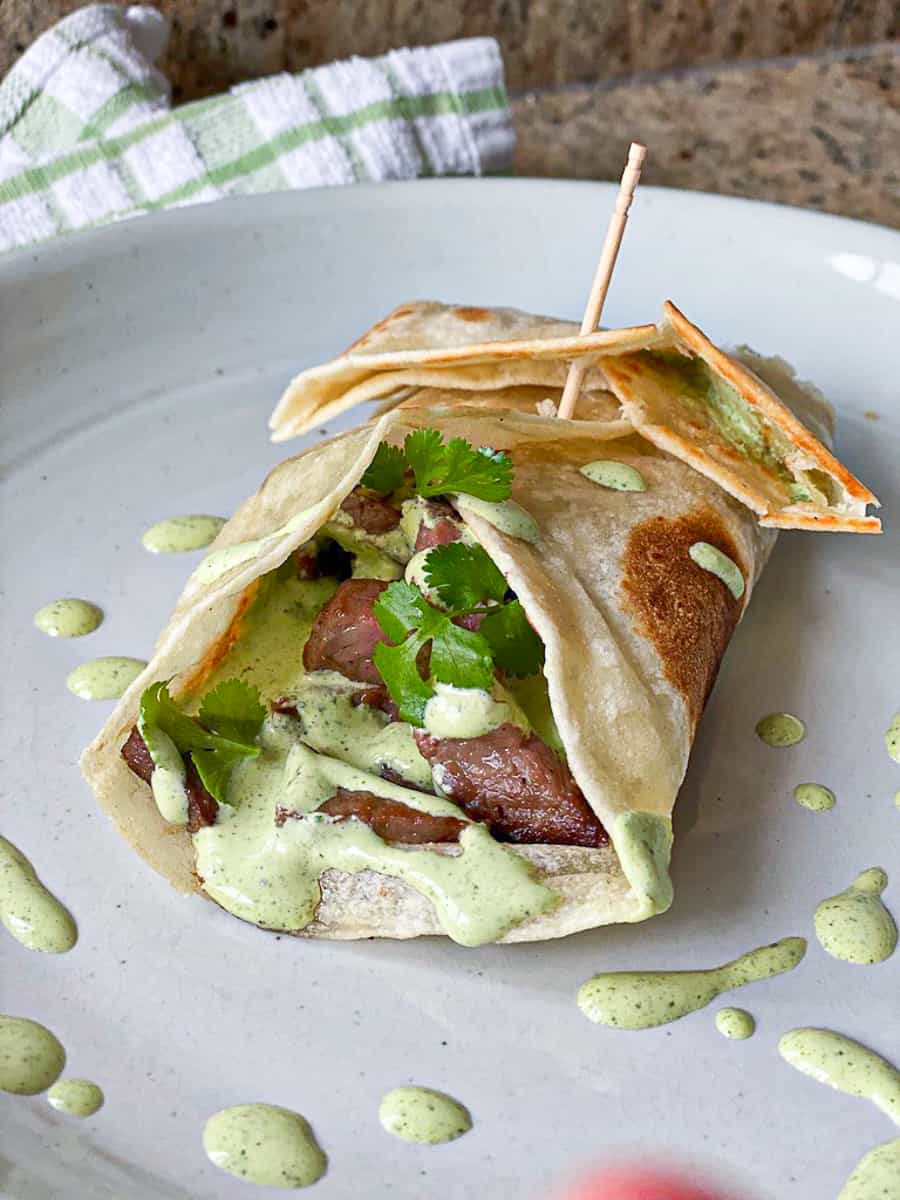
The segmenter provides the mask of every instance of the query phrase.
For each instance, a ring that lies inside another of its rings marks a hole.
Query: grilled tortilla
[[[418,302],[401,306],[335,360],[304,372],[291,382],[269,422],[276,442],[296,436],[320,421],[366,400],[410,400],[416,387],[452,390],[462,402],[472,390],[487,395],[497,389],[540,389],[542,397],[557,401],[571,360],[584,358],[590,363],[577,413],[578,419],[625,420],[650,441],[706,475],[756,513],[764,527],[871,533],[880,532],[880,520],[865,513],[878,499],[837,460],[823,442],[821,408],[809,396],[801,398],[808,424],[802,423],[757,372],[775,378],[763,359],[749,352],[738,358],[723,353],[669,301],[660,323],[577,336],[577,325],[506,309],[485,309]],[[778,375],[796,400],[797,389],[782,370]]]
[[[496,853],[529,864],[529,878],[549,893],[538,910],[507,921],[495,941],[541,940],[608,923],[638,921],[665,910],[673,898],[668,874],[672,808],[684,774],[696,726],[730,637],[740,620],[775,537],[717,485],[634,433],[621,437],[619,422],[564,422],[532,413],[455,404],[438,408],[398,408],[365,427],[317,445],[278,467],[225,526],[209,554],[189,581],[145,671],[131,687],[81,761],[84,774],[122,834],[148,862],[182,892],[203,891],[195,870],[196,837],[163,821],[149,787],[128,770],[120,751],[136,719],[141,692],[154,681],[169,680],[172,694],[187,702],[200,691],[237,641],[258,584],[323,527],[358,483],[383,438],[398,444],[412,427],[428,426],[509,452],[515,467],[513,497],[538,522],[538,544],[507,535],[462,503],[459,510],[466,526],[502,571],[545,646],[548,698],[571,773],[611,839],[606,846],[497,845]],[[433,893],[397,874],[395,849],[376,869],[325,869],[316,880],[316,904],[310,920],[286,931],[323,938],[401,937],[448,932],[464,943],[488,940],[476,929],[449,925]],[[594,484],[579,469],[600,457],[639,469],[647,488],[642,492],[618,492]],[[688,551],[698,541],[712,545],[737,565],[746,587],[740,599],[717,576],[695,564]],[[414,846],[401,851],[407,856],[461,855],[455,846]],[[274,850],[297,826],[270,831]],[[492,870],[478,884],[488,892],[499,886]]]

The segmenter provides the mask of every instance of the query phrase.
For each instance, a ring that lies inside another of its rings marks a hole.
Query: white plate
[[[900,917],[900,815],[892,804],[900,776],[881,737],[900,700],[898,465],[900,458],[900,236],[875,227],[757,204],[643,188],[636,203],[605,316],[609,325],[654,320],[668,295],[715,338],[786,355],[840,406],[839,452],[885,502],[886,538],[785,534],[733,645],[702,726],[676,812],[675,908],[649,924],[596,931],[556,943],[465,951],[449,942],[314,944],[263,934],[199,899],[182,900],[146,868],[97,812],[74,762],[108,710],[73,698],[63,687],[67,671],[94,654],[147,655],[196,556],[151,558],[139,535],[157,519],[183,512],[230,513],[285,452],[267,444],[266,417],[291,372],[334,354],[398,302],[419,296],[579,315],[612,199],[609,186],[527,181],[441,181],[241,199],[143,219],[0,259],[0,379],[9,470],[4,487],[4,829],[78,918],[81,940],[68,956],[30,954],[4,934],[1,1011],[34,1017],[58,1033],[69,1051],[69,1071],[101,1082],[108,1103],[90,1122],[62,1118],[44,1100],[1,1096],[0,1175],[9,1196],[219,1200],[251,1193],[207,1162],[200,1143],[204,1118],[224,1105],[263,1099],[307,1114],[331,1160],[319,1197],[549,1198],[555,1184],[593,1162],[660,1156],[716,1170],[758,1200],[819,1200],[836,1194],[859,1157],[897,1132],[871,1105],[824,1089],[781,1063],[778,1035],[796,1024],[823,1024],[857,1036],[900,1063],[900,955],[876,968],[831,961],[813,939],[806,961],[791,975],[751,987],[738,997],[759,1019],[754,1040],[732,1044],[715,1033],[712,1008],[662,1029],[630,1034],[591,1026],[574,1006],[577,985],[600,968],[709,966],[780,935],[810,935],[813,906],[876,863],[895,876],[886,897]],[[450,1146],[420,1149],[387,1137],[376,1120],[381,1093],[409,1081],[444,1089],[472,1108],[474,1132]],[[31,627],[33,611],[63,594],[96,599],[108,617],[88,639],[54,643]],[[782,708],[802,716],[810,732],[799,748],[771,751],[753,735],[758,716]],[[827,783],[839,796],[832,814],[813,815],[792,802],[792,786],[807,779]]]

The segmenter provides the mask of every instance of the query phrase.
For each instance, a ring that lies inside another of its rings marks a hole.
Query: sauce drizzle
[[[286,1189],[309,1187],[323,1177],[327,1168],[327,1157],[320,1147],[309,1124],[302,1115],[285,1108],[259,1103],[227,1107],[209,1118],[204,1129],[203,1144],[208,1157],[218,1167],[227,1173],[255,1184]]]
[[[42,632],[51,637],[71,638],[85,636],[96,630],[103,621],[103,612],[96,604],[77,598],[61,598],[45,605],[35,613],[33,620],[36,627]]]
[[[9,932],[27,949],[48,953],[63,953],[71,950],[77,940],[77,928],[72,916],[41,882],[29,860],[11,843],[0,835],[0,919]]]
[[[881,900],[881,895],[888,883],[887,874],[880,868],[875,867],[862,872],[846,890],[821,902],[816,909],[814,921],[816,935],[821,945],[832,957],[855,964],[872,964],[885,961],[897,947],[898,931],[893,918]]]
[[[128,657],[106,656],[89,660],[73,670],[67,677],[66,684],[68,690],[81,699],[90,700],[102,700],[119,699],[147,665],[146,661]]]
[[[423,1087],[399,1087],[387,1093],[382,1099],[379,1110],[379,1119],[385,1131],[405,1141],[430,1145],[441,1144],[457,1139],[471,1129],[471,1116],[465,1107],[444,1093]]]

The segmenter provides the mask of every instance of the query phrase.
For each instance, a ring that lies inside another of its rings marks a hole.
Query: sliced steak
[[[462,526],[455,511],[450,505],[443,501],[429,500],[426,505],[427,517],[422,522],[419,527],[414,548],[416,552],[459,540],[462,534]]]
[[[370,534],[384,534],[396,528],[400,524],[401,514],[399,509],[390,504],[388,500],[381,496],[365,489],[357,488],[347,496],[341,505],[341,509],[350,516],[355,526]]]
[[[343,820],[355,818],[367,824],[384,841],[410,845],[415,844],[456,842],[465,825],[463,821],[450,817],[441,817],[421,812],[403,803],[383,798],[365,790],[351,790],[339,788],[333,797],[320,806],[318,810]],[[276,812],[276,825],[281,825],[300,814],[280,807]]]
[[[386,640],[373,612],[375,602],[388,585],[385,581],[366,579],[350,579],[344,581],[321,610],[314,623],[303,653],[303,663],[307,671],[326,669],[335,670],[350,679],[380,686],[383,682],[372,660],[375,645]]]
[[[135,724],[121,750],[121,754],[130,770],[145,782],[149,784],[154,770],[154,765],[148,747]]]
[[[304,548],[296,552],[295,557],[297,578],[301,580],[317,580],[320,576],[320,570],[318,558],[315,553],[311,553]]]
[[[206,790],[190,757],[186,756],[185,760],[186,770],[185,788],[188,799],[188,829],[191,834],[195,833],[201,828],[215,824],[218,810],[218,803],[212,795]]]
[[[195,767],[189,756],[184,757],[186,770],[185,789],[188,802],[188,830],[192,833],[215,822],[218,810],[218,804],[214,797],[210,795],[202,783]],[[150,784],[155,767],[146,744],[137,727],[135,725],[120,752],[130,770],[146,783]]]
[[[441,766],[440,787],[472,819],[485,822],[499,840],[516,843],[572,845],[595,847],[608,843],[608,835],[587,802],[564,761],[538,737],[508,723],[480,737],[465,739],[438,739],[418,729],[414,735],[420,752],[432,766]]]

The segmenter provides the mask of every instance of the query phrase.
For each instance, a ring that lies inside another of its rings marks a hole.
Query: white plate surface
[[[835,1195],[862,1153],[897,1133],[871,1105],[822,1088],[780,1062],[776,1039],[791,1026],[820,1023],[860,1038],[900,1063],[900,955],[876,968],[851,967],[828,958],[814,940],[800,969],[738,995],[760,1023],[751,1042],[729,1043],[714,1031],[714,1007],[663,1029],[626,1034],[589,1025],[574,1005],[576,987],[597,969],[709,966],[782,935],[809,935],[814,905],[875,863],[894,876],[886,898],[900,917],[900,770],[884,753],[883,732],[900,702],[900,489],[900,236],[876,227],[733,200],[642,188],[633,213],[604,320],[611,325],[654,320],[668,295],[717,340],[785,354],[840,407],[839,452],[884,501],[885,538],[784,534],[730,652],[701,728],[676,812],[675,907],[642,926],[597,930],[559,943],[467,950],[436,938],[409,943],[310,944],[257,932],[201,900],[183,900],[142,864],[98,812],[74,762],[108,711],[68,694],[64,676],[85,657],[114,653],[146,656],[197,556],[151,558],[140,546],[144,528],[177,512],[230,513],[284,454],[267,443],[266,417],[292,372],[332,355],[397,303],[415,297],[506,305],[576,317],[584,300],[613,194],[608,186],[522,181],[436,181],[236,200],[127,223],[0,259],[0,394],[3,398],[3,828],[78,918],[81,940],[70,955],[41,957],[3,936],[0,1011],[33,1017],[57,1032],[69,1050],[69,1072],[100,1081],[108,1100],[98,1117],[82,1123],[57,1115],[44,1100],[0,1096],[0,1187],[17,1199],[227,1200],[261,1193],[215,1170],[200,1146],[204,1118],[224,1105],[261,1099],[305,1112],[331,1158],[318,1197],[546,1198],[584,1165],[626,1157],[660,1157],[713,1170],[757,1200],[821,1200]],[[418,1148],[387,1137],[376,1120],[381,1093],[409,1081],[444,1089],[472,1108],[474,1132],[448,1147]],[[104,625],[87,639],[54,643],[30,625],[35,609],[64,594],[90,597],[107,611]],[[793,750],[771,751],[753,735],[757,717],[784,708],[808,722],[808,739]],[[794,784],[823,781],[839,796],[832,814],[812,815],[791,800]]]

